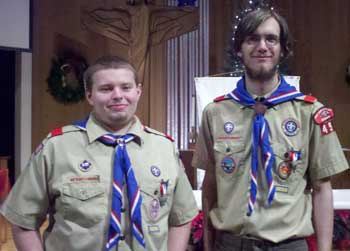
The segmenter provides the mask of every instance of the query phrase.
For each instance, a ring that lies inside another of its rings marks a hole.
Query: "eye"
[[[127,91],[131,90],[132,89],[132,85],[130,84],[126,84],[122,85],[122,90]]]
[[[279,40],[278,36],[274,35],[267,35],[266,37],[266,41],[268,44],[275,45],[279,42]]]
[[[255,44],[259,42],[260,40],[260,36],[258,35],[249,35],[251,36],[247,36],[246,41],[248,44]]]
[[[101,86],[99,89],[99,91],[104,92],[108,92],[112,90],[113,88],[111,86],[105,85],[107,86]]]

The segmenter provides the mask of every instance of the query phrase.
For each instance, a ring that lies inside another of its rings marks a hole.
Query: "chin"
[[[264,81],[268,80],[274,77],[277,72],[277,66],[269,69],[265,68],[267,67],[262,67],[259,69],[254,70],[252,69],[247,68],[246,71],[247,74],[249,78],[254,79],[252,80],[257,80]]]

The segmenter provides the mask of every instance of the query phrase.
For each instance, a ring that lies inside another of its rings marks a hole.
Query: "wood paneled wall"
[[[350,124],[349,120],[350,102],[350,84],[346,82],[345,77],[346,68],[350,63],[350,1],[346,0],[325,0],[321,1],[313,0],[273,0],[273,5],[287,20],[292,34],[294,38],[294,56],[290,59],[289,68],[292,73],[301,76],[301,89],[306,95],[310,93],[315,96],[324,104],[334,109],[335,113],[335,126],[340,140],[343,147],[350,148]],[[210,22],[211,26],[210,47],[210,73],[213,74],[219,73],[224,71],[225,57],[224,49],[230,36],[230,32],[232,15],[238,12],[242,3],[249,1],[239,0],[223,0],[221,1],[212,1],[211,5]],[[335,177],[333,183],[336,188],[350,188],[349,171],[339,176]]]
[[[50,71],[52,58],[56,55],[58,44],[64,40],[65,46],[78,49],[85,56],[89,63],[93,62],[97,58],[103,55],[116,55],[124,58],[128,57],[128,48],[118,43],[113,40],[84,29],[81,24],[81,11],[84,6],[95,6],[109,8],[126,6],[126,0],[63,0],[59,1],[53,0],[33,0],[34,5],[33,26],[33,93],[32,136],[32,146],[34,150],[42,139],[54,128],[68,124],[75,120],[83,118],[89,113],[90,109],[89,105],[85,102],[71,105],[64,105],[57,102],[52,97],[47,91],[48,88],[46,80]],[[137,113],[143,122],[161,131],[165,131],[166,125],[166,51],[165,42],[164,44],[153,46],[150,52],[150,67],[157,70],[153,74],[146,71],[144,78],[143,92]],[[159,0],[154,2],[160,4],[165,1]]]
[[[292,73],[301,76],[301,90],[306,93],[311,93],[328,106],[332,107],[336,112],[335,125],[341,142],[344,147],[350,147],[350,135],[348,115],[350,108],[350,86],[345,80],[345,70],[350,61],[350,1],[346,0],[274,0],[273,4],[287,19],[295,41],[294,54],[289,66]],[[104,54],[115,54],[126,57],[126,48],[109,39],[82,29],[80,12],[82,7],[88,3],[84,0],[34,0],[33,54],[33,149],[48,132],[54,128],[71,122],[86,115],[90,109],[86,103],[66,106],[58,103],[48,94],[46,81],[51,65],[51,60],[55,53],[55,43],[58,33],[78,43],[89,62]],[[223,72],[225,61],[225,48],[230,37],[230,33],[232,16],[246,0],[216,0],[210,2],[210,49],[209,53],[210,69],[210,75]],[[161,130],[165,130],[166,116],[166,89],[165,82],[166,75],[165,59],[156,55],[159,51],[163,55],[164,47],[160,46],[152,50],[153,59],[151,66],[159,68],[158,75],[150,76],[152,85],[147,86],[144,92],[144,96],[149,102],[146,107],[142,105],[139,113],[146,123]],[[125,0],[88,0],[89,4],[108,5]],[[335,183],[350,188],[350,184],[345,179],[341,178]]]

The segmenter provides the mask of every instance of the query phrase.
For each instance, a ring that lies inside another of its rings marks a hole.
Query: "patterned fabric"
[[[252,131],[252,159],[250,175],[251,176],[250,189],[250,193],[247,216],[249,216],[253,213],[256,200],[258,183],[257,185],[257,178],[259,161],[258,150],[261,149],[262,161],[268,186],[268,191],[267,202],[269,206],[272,202],[275,194],[275,189],[272,172],[272,168],[275,161],[275,157],[269,141],[270,132],[268,123],[264,116],[265,110],[274,106],[275,105],[295,99],[295,98],[304,95],[299,92],[292,86],[287,83],[281,75],[281,82],[278,88],[272,93],[270,97],[258,102],[254,100],[245,87],[245,80],[243,77],[237,84],[237,88],[227,95],[240,104],[245,106],[254,108],[255,112]]]
[[[145,242],[142,227],[142,217],[141,210],[142,198],[126,148],[126,144],[134,139],[135,136],[131,134],[127,134],[122,136],[110,134],[106,134],[97,139],[102,143],[108,146],[115,147],[115,151],[113,173],[112,204],[108,235],[108,239],[106,245],[106,250],[111,250],[113,247],[118,246],[119,241],[124,238],[121,227],[121,214],[123,207],[123,189],[124,181],[126,181],[127,189],[127,194],[129,203],[131,228],[133,236],[141,246],[145,247]],[[75,125],[81,129],[86,130],[87,119],[85,120],[76,122]]]
[[[115,147],[114,171],[113,174],[112,206],[111,213],[108,240],[106,244],[106,249],[109,250],[116,246],[122,237],[121,226],[121,211],[123,207],[123,183],[125,177],[127,188],[127,193],[129,202],[132,233],[140,245],[145,247],[145,243],[142,228],[141,210],[142,198],[140,192],[132,167],[126,148],[126,144],[134,139],[134,135],[128,134],[121,136],[116,136],[111,134],[107,134],[97,139],[101,142],[106,145]]]

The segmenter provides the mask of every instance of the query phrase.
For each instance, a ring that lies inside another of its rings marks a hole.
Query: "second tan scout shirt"
[[[16,183],[0,212],[11,222],[28,229],[38,229],[46,218],[47,212],[50,216],[50,225],[44,234],[44,245],[46,251],[70,250],[75,251],[92,251],[103,250],[106,242],[111,202],[111,182],[114,153],[114,148],[106,146],[96,140],[107,132],[97,124],[91,115],[85,132],[80,130],[73,126],[63,127],[63,134],[55,137],[49,136],[38,148],[33,154],[29,163]],[[197,209],[190,185],[173,143],[168,139],[152,129],[145,129],[137,119],[128,132],[136,135],[135,140],[127,144],[127,149],[141,192],[143,200],[142,207],[142,226],[146,244],[146,250],[167,250],[168,230],[170,226],[177,226],[191,221],[197,215]],[[119,241],[119,250],[143,250],[135,240],[131,245],[131,238],[128,214],[127,207],[122,217],[122,225],[125,241]],[[159,195],[161,181],[169,181],[167,194],[163,196]]]
[[[215,173],[217,186],[217,203],[210,212],[211,221],[216,229],[230,232],[236,235],[249,235],[275,242],[279,242],[286,239],[307,236],[313,233],[311,218],[312,210],[311,192],[307,187],[310,181],[318,180],[338,173],[348,168],[348,164],[345,158],[335,132],[331,132],[327,135],[322,135],[319,125],[315,124],[313,117],[316,111],[322,107],[322,103],[316,102],[311,104],[300,100],[295,100],[277,105],[267,110],[265,116],[270,128],[270,140],[276,159],[273,169],[273,175],[277,192],[271,206],[266,206],[267,190],[266,180],[261,167],[259,167],[257,200],[253,214],[249,217],[247,213],[250,185],[250,177],[252,133],[252,125],[254,113],[253,109],[244,107],[232,100],[224,99],[219,102],[211,103],[204,109],[200,133],[193,162],[194,167],[206,169],[209,173]],[[294,150],[301,152],[301,159],[293,162],[293,169],[289,175],[280,171],[285,162],[285,154]]]

